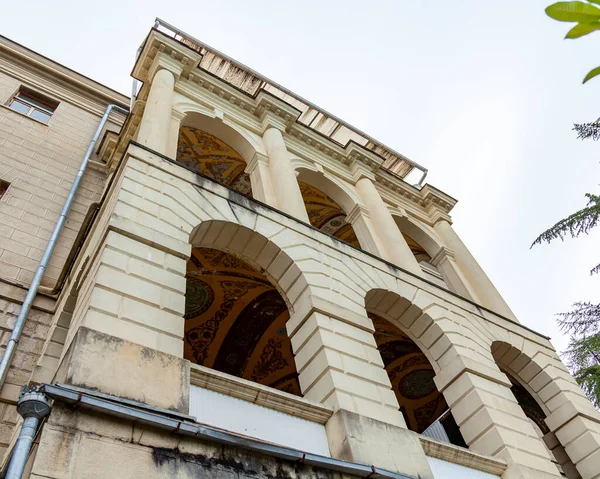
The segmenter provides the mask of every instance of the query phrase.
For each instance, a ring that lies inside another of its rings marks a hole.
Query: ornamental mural
[[[433,379],[435,375],[433,368],[424,354],[416,344],[398,328],[388,321],[372,313],[367,313],[373,322],[375,329],[375,339],[395,394],[405,418],[408,428],[420,434],[447,410],[448,406],[442,394],[438,392]]]
[[[193,248],[187,268],[184,357],[192,362],[284,391],[301,396],[299,383],[290,341],[285,328],[289,313],[285,302],[277,290],[262,273],[234,255],[218,250],[207,248]]]
[[[181,127],[179,134],[177,154],[177,161],[182,163],[191,169],[218,182],[223,185],[229,187],[242,194],[251,197],[252,193],[249,175],[244,172],[246,165],[245,161],[235,150],[219,139],[199,129],[188,127]]]
[[[299,186],[301,192],[311,225],[355,247],[361,248],[352,226],[346,222],[346,215],[340,206],[332,199],[324,193],[315,187],[299,180]]]

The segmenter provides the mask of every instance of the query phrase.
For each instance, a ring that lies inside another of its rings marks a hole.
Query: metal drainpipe
[[[66,222],[67,217],[95,146],[112,110],[115,109],[125,114],[130,112],[117,105],[109,104],[106,109],[103,116],[83,159],[65,202],[50,239],[48,242],[45,250],[29,288],[8,342],[0,364],[0,389],[3,387],[8,371],[16,350],[17,344],[23,331],[24,325],[40,286],[42,279],[58,240]]]
[[[24,471],[39,424],[41,419],[48,415],[51,409],[50,400],[42,390],[38,389],[37,385],[26,386],[25,385],[22,390],[17,407],[17,410],[24,419],[18,438],[13,450],[5,479],[21,479]]]

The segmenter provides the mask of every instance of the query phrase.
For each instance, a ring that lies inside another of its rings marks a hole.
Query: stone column
[[[435,223],[434,228],[446,246],[453,251],[460,269],[467,281],[477,300],[484,306],[512,320],[518,321],[517,319],[484,271],[458,236],[448,221],[444,219],[441,219]]]
[[[168,153],[169,136],[171,124],[171,117],[172,101],[174,90],[175,78],[173,74],[168,70],[161,68],[155,74],[151,84],[137,138],[137,142],[164,155]]]
[[[434,379],[439,391],[443,393],[465,441],[473,451],[494,456],[507,461],[513,470],[534,469],[536,474],[530,476],[541,478],[559,476],[558,470],[550,458],[550,453],[525,415],[510,389],[511,384],[505,374],[498,370],[487,367],[463,357],[457,357],[438,373]],[[502,477],[530,477],[520,473],[512,472]]]
[[[270,206],[277,208],[277,200],[271,179],[269,164],[269,158],[259,153],[256,153],[252,159],[248,164],[245,171],[250,177],[253,198]]]
[[[271,174],[272,185],[277,199],[277,205],[279,209],[306,223],[310,223],[294,170],[292,167],[288,152],[280,130],[274,127],[270,127],[264,132],[263,139],[269,158],[269,166]]]
[[[380,240],[385,251],[384,258],[398,266],[420,276],[422,275],[421,269],[387,207],[373,183],[371,179],[365,176],[361,176],[356,183],[356,187],[359,194],[368,211],[377,236]]]

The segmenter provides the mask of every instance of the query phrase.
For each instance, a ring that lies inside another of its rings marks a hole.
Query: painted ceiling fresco
[[[332,199],[320,190],[305,182],[299,181],[299,184],[311,225],[355,247],[361,248],[352,226],[346,222],[346,216],[341,207]]]
[[[193,170],[198,172],[240,193],[251,197],[252,193],[249,175],[244,172],[246,165],[244,160],[235,150],[219,139],[201,130],[189,127],[182,127],[179,134],[177,154],[177,160]]]
[[[404,233],[402,234],[413,254],[418,262],[424,261],[426,262],[430,262],[432,258],[418,243],[409,236]]]
[[[369,317],[373,320],[375,331],[375,339],[393,388],[409,429],[421,433],[447,410],[448,406],[442,394],[439,393],[433,380],[435,373],[429,361],[416,344],[398,328],[388,321],[370,312]]]
[[[284,300],[263,274],[232,254],[209,248],[193,248],[187,268],[184,357],[195,363],[297,395],[301,395],[291,344],[285,328],[289,313]]]

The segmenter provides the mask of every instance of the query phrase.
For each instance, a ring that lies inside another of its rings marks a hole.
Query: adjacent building
[[[34,435],[23,478],[212,477],[219,478],[553,478],[600,478],[600,417],[566,369],[547,337],[522,325],[453,229],[451,212],[457,200],[425,182],[428,170],[308,101],[159,19],[138,50],[131,99],[0,36],[0,320],[7,373],[0,391],[0,438],[6,471],[23,424],[16,407],[22,385],[31,383],[52,409],[32,429]],[[43,254],[58,222],[64,223],[51,256]],[[33,282],[31,310],[25,315],[26,296]],[[35,413],[20,405],[19,411],[27,417]],[[69,194],[75,180],[80,182],[75,196]],[[65,217],[64,203],[73,200]]]

